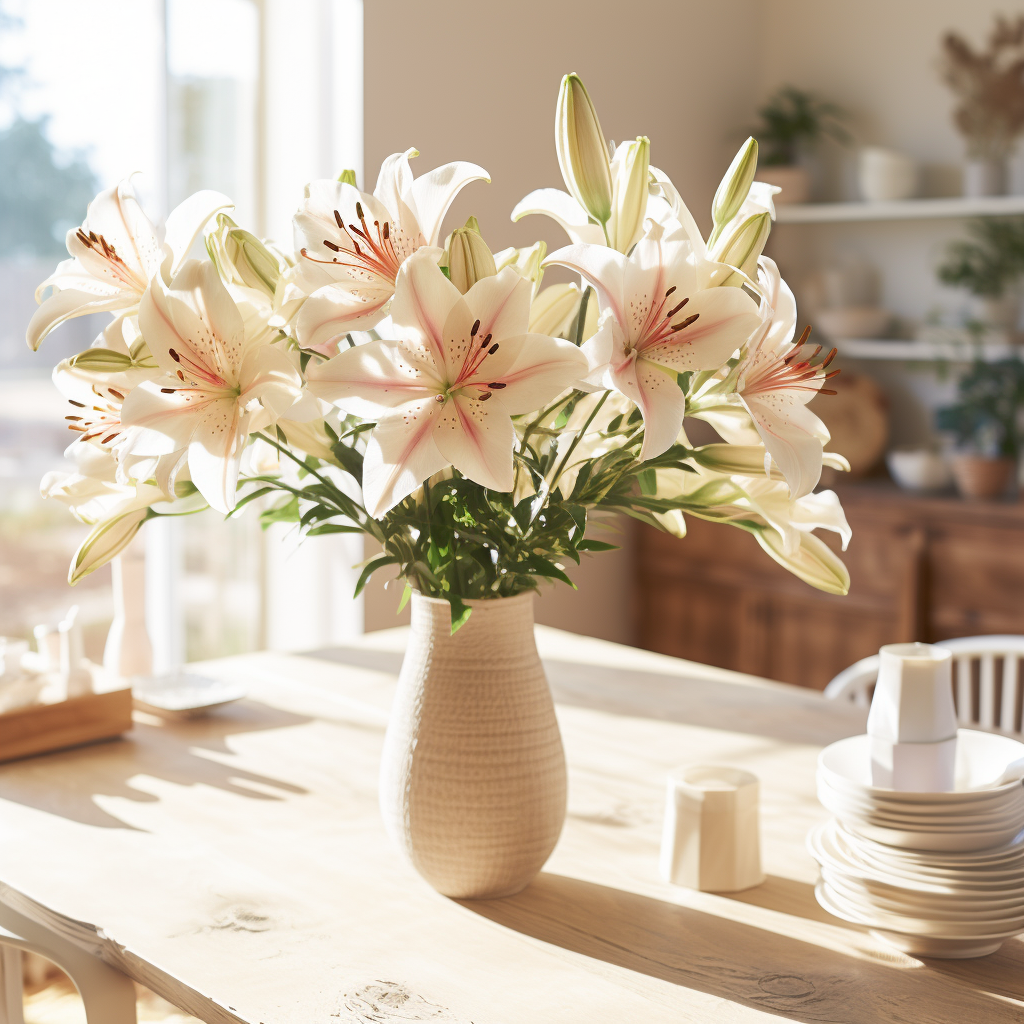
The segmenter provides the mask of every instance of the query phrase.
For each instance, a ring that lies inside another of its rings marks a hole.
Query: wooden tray
[[[0,714],[0,763],[33,755],[116,737],[132,727],[132,696],[130,687],[105,692],[89,694],[51,704],[33,705]]]

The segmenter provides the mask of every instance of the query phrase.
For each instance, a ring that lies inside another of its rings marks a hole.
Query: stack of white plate
[[[1009,738],[971,730],[958,731],[956,789],[949,793],[912,793],[872,787],[868,736],[856,736],[831,745],[818,757],[818,798],[837,818],[811,832],[808,848],[823,870],[815,894],[823,907],[836,916],[863,926],[910,954],[947,957],[974,957],[994,951],[1006,939],[1024,930],[1024,791],[1020,778],[1002,781],[1008,766],[1024,757],[1024,744]]]

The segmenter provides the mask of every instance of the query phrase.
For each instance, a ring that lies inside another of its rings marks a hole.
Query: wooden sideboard
[[[643,526],[638,533],[637,635],[641,646],[675,656],[820,689],[839,671],[887,643],[915,640],[928,641],[979,634],[1024,634],[1024,504],[1007,502],[971,502],[951,497],[926,498],[905,494],[882,482],[863,482],[837,487],[854,534],[845,556],[852,580],[848,597],[821,594],[771,561],[748,533],[688,517],[688,536],[681,540]],[[837,550],[832,534],[819,534]]]

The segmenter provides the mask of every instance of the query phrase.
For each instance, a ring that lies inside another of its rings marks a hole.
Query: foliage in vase
[[[939,429],[953,434],[960,448],[987,456],[1000,456],[1018,459],[1024,437],[1024,363],[1016,357],[996,362],[977,361],[958,383],[958,402],[937,411],[937,422]]]
[[[1013,20],[997,16],[985,50],[976,51],[961,35],[951,32],[944,37],[941,70],[944,81],[956,95],[958,103],[953,116],[955,125],[966,140],[969,158],[1002,162],[1012,153],[1017,139],[1024,129],[1024,15]]]
[[[569,581],[565,565],[614,544],[594,534],[625,515],[683,537],[688,514],[751,532],[768,555],[819,589],[845,594],[850,580],[841,559],[812,531],[850,532],[835,493],[814,491],[824,463],[844,469],[842,457],[822,453],[829,434],[806,404],[835,372],[796,329],[794,297],[763,249],[774,215],[770,187],[754,181],[758,149],[752,138],[741,148],[714,198],[712,235],[706,241],[667,175],[651,164],[645,136],[611,150],[583,82],[568,74],[556,102],[556,149],[568,192],[545,187],[528,194],[511,215],[546,214],[565,228],[571,244],[548,255],[544,244],[492,252],[474,219],[443,238],[441,222],[457,193],[488,174],[477,165],[456,161],[415,178],[412,149],[385,159],[372,194],[358,190],[353,172],[310,183],[295,218],[295,252],[256,238],[229,218],[229,198],[200,192],[170,214],[162,231],[147,218],[127,181],[95,198],[81,227],[68,233],[69,258],[43,285],[27,338],[33,349],[66,318],[105,309],[113,320],[93,346],[57,367],[54,380],[68,399],[76,473],[48,475],[42,487],[92,527],[70,567],[72,583],[114,556],[148,518],[210,507],[231,516],[252,503],[266,522],[289,521],[309,535],[356,531],[374,538],[381,550],[363,566],[357,589],[377,570],[388,568],[418,591],[451,601],[456,628],[469,612],[465,600],[511,596],[552,580]],[[708,420],[723,441],[696,447],[687,439],[684,416]],[[556,264],[579,273],[579,283],[543,285],[545,269]],[[202,235],[207,257],[188,258]]]

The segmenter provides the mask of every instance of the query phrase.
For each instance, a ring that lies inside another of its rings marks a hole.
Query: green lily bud
[[[494,255],[496,269],[499,271],[507,266],[513,266],[526,278],[533,282],[533,295],[537,296],[544,273],[542,264],[547,252],[547,246],[545,242],[539,241],[532,246],[520,249],[510,248]]]
[[[596,111],[580,78],[574,73],[563,77],[556,108],[555,133],[556,152],[563,178],[569,191],[585,210],[599,223],[606,224],[612,215],[613,186],[607,144]]]
[[[497,271],[494,258],[480,232],[478,223],[475,217],[470,217],[464,227],[455,229],[448,237],[440,265],[447,268],[449,278],[463,295],[479,280],[496,275]]]
[[[344,169],[339,175],[337,179],[339,182],[351,185],[351,186],[356,187],[356,180],[355,171],[351,169]]]
[[[711,258],[716,261],[738,269],[749,277],[756,279],[757,263],[771,230],[771,215],[766,212],[759,214],[753,214],[721,237],[712,249]]]
[[[610,245],[622,253],[628,252],[640,237],[647,208],[650,159],[650,143],[648,137],[638,137],[635,142],[629,144],[623,158],[618,165],[618,173],[614,182],[613,211],[608,233]]]
[[[226,282],[263,291],[270,296],[274,295],[282,268],[279,260],[263,242],[249,232],[239,228],[231,218],[221,212],[216,219],[216,228],[206,235],[207,251],[222,277]]]
[[[716,239],[715,236],[738,214],[743,203],[746,199],[756,171],[758,154],[758,146],[754,137],[749,137],[737,153],[719,186],[712,204],[712,217],[716,233],[712,238],[712,245]]]

